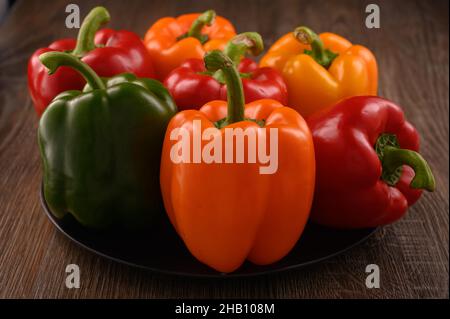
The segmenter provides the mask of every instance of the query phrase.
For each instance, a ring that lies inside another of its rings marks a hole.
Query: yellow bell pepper
[[[272,46],[260,62],[260,67],[272,67],[280,71],[288,87],[289,101],[288,105],[294,108],[305,117],[309,116],[320,111],[324,111],[343,98],[359,95],[377,95],[378,71],[376,59],[370,50],[360,45],[352,45],[352,43],[340,36],[332,33],[323,33],[318,35],[306,27],[298,27],[294,31],[283,36]]]

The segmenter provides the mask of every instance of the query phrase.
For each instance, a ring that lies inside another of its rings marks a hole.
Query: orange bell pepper
[[[332,33],[323,33],[319,36],[306,27],[297,27],[293,33],[286,34],[277,41],[260,61],[260,65],[275,68],[281,72],[288,87],[289,105],[299,111],[303,116],[308,117],[314,113],[328,109],[341,99],[358,95],[377,95],[378,71],[376,59],[370,50],[360,45],[354,45],[342,37]]]
[[[155,66],[157,77],[163,81],[168,74],[186,60],[192,58],[199,59],[203,59],[205,52],[216,49],[222,50],[230,39],[236,35],[234,27],[227,19],[216,15],[213,10],[208,10],[201,14],[199,13],[187,14],[176,17],[165,17],[160,19],[149,28],[144,38],[144,42]]]
[[[284,257],[293,247],[301,235],[308,218],[313,196],[315,177],[315,162],[312,136],[304,119],[294,110],[270,99],[257,100],[244,106],[244,95],[238,71],[232,61],[220,51],[215,50],[206,54],[204,59],[207,70],[213,72],[222,70],[227,87],[228,101],[213,101],[206,104],[199,110],[188,110],[178,113],[169,124],[163,146],[160,179],[164,204],[171,222],[191,253],[200,261],[221,272],[233,272],[247,259],[258,265],[270,264]],[[277,170],[271,173],[261,174],[261,159],[251,162],[250,157],[251,148],[249,141],[244,147],[246,161],[231,163],[226,161],[228,151],[232,150],[231,156],[238,158],[238,142],[230,148],[225,147],[229,128],[232,132],[242,130],[257,137],[257,144],[261,143],[277,154]],[[173,138],[176,130],[185,130],[187,138],[188,161],[173,161],[173,154],[179,154],[179,141]],[[213,139],[220,146],[213,152],[215,161],[195,160],[195,147],[201,147],[203,155]],[[209,135],[209,139],[195,142],[196,130],[201,132],[201,136]],[[271,142],[275,134],[278,142],[276,146]]]

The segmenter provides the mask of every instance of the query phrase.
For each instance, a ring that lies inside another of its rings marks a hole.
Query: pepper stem
[[[207,53],[204,58],[205,66],[208,71],[213,72],[220,70],[222,70],[227,89],[227,99],[228,103],[227,114],[225,121],[221,123],[221,126],[225,126],[237,122],[244,120],[244,108],[245,102],[242,83],[240,76],[232,60],[222,52],[218,50],[214,50]]]
[[[414,151],[400,148],[397,137],[393,134],[385,133],[379,136],[375,145],[375,150],[382,164],[382,175],[381,177],[388,185],[393,186],[398,182],[402,173],[403,164],[409,166],[415,171],[415,175],[410,184],[410,188],[421,189],[425,189],[429,191],[434,191],[435,187],[435,180],[432,172],[426,160],[418,153]]]
[[[325,48],[323,43],[319,36],[313,31],[309,28],[304,26],[300,26],[295,29],[293,33],[295,38],[303,44],[310,45],[312,50],[305,50],[304,53],[309,55],[319,64],[328,69],[332,62],[339,55]]]
[[[238,66],[243,56],[248,52],[255,56],[259,55],[264,50],[264,46],[262,38],[258,33],[254,32],[246,32],[235,36],[227,43],[223,51],[223,53],[231,59],[236,66]],[[212,75],[217,81],[223,84],[225,83],[223,72],[219,70]],[[243,77],[243,74],[240,76]]]
[[[223,51],[225,55],[226,55],[232,60],[235,65],[238,65],[242,57],[248,52],[252,55],[256,56],[263,52],[264,48],[262,37],[258,33],[254,32],[244,32],[233,37],[226,45]]]
[[[57,69],[61,66],[68,66],[74,69],[80,73],[91,87],[93,90],[98,89],[105,89],[105,85],[99,76],[95,72],[92,68],[73,55],[68,53],[53,51],[44,53],[39,56],[39,60],[47,67],[49,71],[48,73],[51,74],[55,73]]]
[[[203,28],[205,25],[209,26],[213,24],[216,16],[216,14],[214,10],[208,10],[198,16],[197,18],[192,24],[186,35],[186,37],[193,37],[198,39],[202,43],[206,42],[207,40],[207,36],[202,34],[201,32]]]
[[[398,168],[404,165],[410,166],[415,171],[415,175],[410,184],[410,188],[420,189],[424,189],[428,191],[435,191],[435,179],[430,167],[424,158],[418,153],[412,150],[402,149],[391,146],[385,146],[382,164],[384,170],[388,173],[393,172]]]
[[[100,26],[110,21],[110,16],[108,11],[103,7],[99,6],[91,10],[88,15],[84,19],[78,34],[76,47],[72,52],[72,54],[78,57],[81,57],[88,52],[96,48],[94,43],[95,33],[99,30]]]

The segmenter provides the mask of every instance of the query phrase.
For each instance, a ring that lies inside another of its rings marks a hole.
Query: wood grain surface
[[[449,104],[448,1],[275,1],[271,0],[247,1],[78,1],[83,16],[95,5],[102,4],[108,7],[112,17],[111,27],[130,29],[143,36],[149,25],[160,17],[214,8],[220,14],[232,20],[238,31],[259,31],[269,47],[278,37],[300,24],[308,25],[318,31],[332,31],[371,48],[378,57],[382,95],[404,106],[407,117],[418,129],[422,137],[422,152],[433,168],[437,181],[437,192],[425,194],[401,221],[380,230],[370,240],[340,256],[306,269],[251,279],[197,280],[158,275],[120,265],[83,250],[61,235],[45,216],[39,202],[39,188],[41,180],[41,168],[36,139],[37,119],[27,91],[26,72],[27,60],[33,51],[61,37],[75,37],[77,31],[64,28],[65,6],[74,1],[18,1],[0,28],[0,298],[9,298],[217,298],[449,298],[449,226],[448,222],[449,176]],[[374,2],[381,7],[381,29],[367,29],[364,24],[366,5]],[[65,266],[71,263],[79,264],[81,271],[81,288],[68,290],[65,286]],[[367,289],[365,285],[365,266],[372,263],[379,265],[381,274],[381,289]]]

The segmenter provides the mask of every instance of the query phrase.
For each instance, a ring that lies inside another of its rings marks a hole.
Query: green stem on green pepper
[[[105,89],[105,86],[103,82],[100,77],[96,74],[94,70],[75,56],[71,54],[62,52],[52,51],[44,53],[39,56],[39,60],[44,64],[49,71],[49,74],[53,74],[61,66],[68,66],[74,69],[80,73],[91,87],[93,90],[98,89]]]

